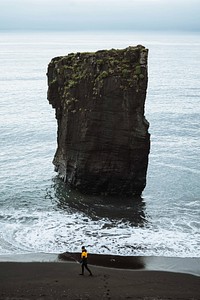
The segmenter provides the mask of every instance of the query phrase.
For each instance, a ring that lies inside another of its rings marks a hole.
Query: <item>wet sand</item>
[[[163,271],[190,274],[200,276],[200,258],[188,258],[166,257],[159,257],[129,256],[103,255],[89,253],[89,263],[93,265],[100,266],[112,268],[117,268],[138,270],[155,271]],[[0,255],[0,262],[48,262],[75,261],[80,261],[80,253],[74,253],[66,252],[61,254],[51,253],[31,253],[12,255]]]
[[[138,265],[138,261],[135,269],[118,268],[114,268],[95,266],[91,263],[89,266],[93,273],[92,277],[88,276],[88,272],[83,276],[79,275],[81,268],[80,264],[75,262],[74,258],[69,258],[72,254],[67,254],[68,258],[72,261],[52,262],[0,262],[0,299],[12,300],[33,299],[50,299],[54,300],[59,299],[84,299],[82,300],[91,299],[141,299],[145,300],[188,299],[195,300],[200,299],[200,277],[195,275],[172,272],[154,271],[144,270],[143,265]],[[115,257],[110,263],[116,263],[117,257]],[[98,257],[102,261],[103,256],[96,256],[96,264]],[[123,258],[119,264],[125,264]],[[107,262],[111,259],[108,255]],[[132,267],[135,265],[132,260]]]

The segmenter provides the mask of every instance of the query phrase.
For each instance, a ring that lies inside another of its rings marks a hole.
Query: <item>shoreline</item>
[[[189,274],[197,276],[200,276],[200,258],[181,258],[175,257],[137,256],[122,256],[101,254],[95,254],[89,253],[89,265],[113,269],[133,270],[144,271],[155,271],[168,272]],[[67,262],[80,261],[80,253],[74,253],[66,252],[61,254],[51,253],[36,253],[16,254],[0,255],[0,263],[31,263],[35,262],[46,263],[59,263],[61,264]]]

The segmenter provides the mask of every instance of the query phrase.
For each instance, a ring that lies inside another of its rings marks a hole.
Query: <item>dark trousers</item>
[[[84,274],[84,267],[91,275],[92,273],[90,269],[89,269],[86,262],[83,262],[82,265],[82,274]]]

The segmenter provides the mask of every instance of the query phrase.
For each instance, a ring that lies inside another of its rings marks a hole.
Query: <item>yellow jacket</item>
[[[83,250],[81,254],[81,259],[87,259],[88,254],[86,250]]]

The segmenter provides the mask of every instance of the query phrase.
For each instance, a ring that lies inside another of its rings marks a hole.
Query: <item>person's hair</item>
[[[82,246],[82,249],[85,249],[85,246]]]

